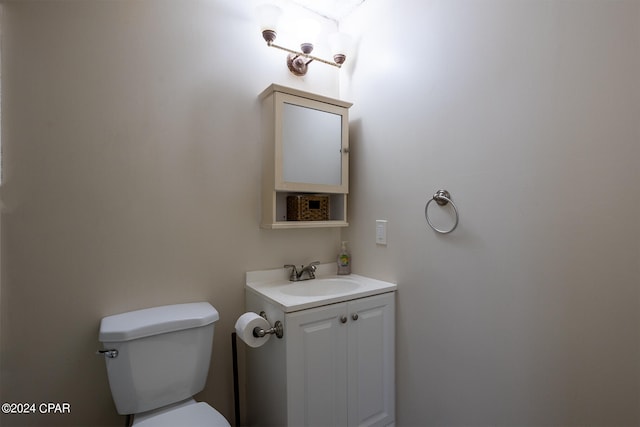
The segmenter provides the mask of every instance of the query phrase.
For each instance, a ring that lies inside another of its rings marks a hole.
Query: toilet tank
[[[154,409],[189,398],[204,388],[210,363],[215,321],[220,318],[216,309],[207,302],[200,302],[156,307],[109,316],[102,319],[100,327],[99,339],[105,349],[114,349],[118,352],[116,357],[105,357],[108,377],[113,399],[119,414],[134,414]]]

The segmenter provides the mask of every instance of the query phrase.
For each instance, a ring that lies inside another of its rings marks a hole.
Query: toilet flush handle
[[[110,358],[116,358],[118,355],[118,350],[116,349],[107,349],[105,350],[99,350],[95,353],[98,354],[103,354],[105,357]]]

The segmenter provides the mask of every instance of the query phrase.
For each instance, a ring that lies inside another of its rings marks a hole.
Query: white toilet
[[[194,401],[193,396],[204,388],[210,363],[215,322],[220,318],[216,309],[205,302],[156,307],[106,317],[101,320],[99,339],[103,344],[108,376],[111,392],[118,414],[133,414],[133,425],[138,427],[165,426],[230,426],[227,420],[218,412],[206,403]]]

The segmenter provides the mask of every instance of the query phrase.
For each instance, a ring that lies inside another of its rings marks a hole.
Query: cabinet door
[[[348,340],[348,416],[350,426],[386,426],[395,422],[395,325],[394,292],[348,302],[349,335]]]
[[[347,355],[346,344],[347,340],[346,303],[342,303],[286,315],[287,351],[287,373],[288,425],[293,426],[347,426],[347,411],[346,407],[347,395]]]
[[[275,190],[338,193],[348,193],[348,109],[340,106],[276,91],[275,98]]]

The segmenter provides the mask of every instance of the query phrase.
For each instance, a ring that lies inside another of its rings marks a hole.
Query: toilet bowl
[[[188,399],[187,401],[158,410],[136,415],[132,425],[138,427],[165,427],[188,426],[228,426],[230,425],[224,417],[216,410],[204,402],[198,402],[193,399]]]
[[[206,403],[194,401],[193,396],[204,388],[209,368],[214,331],[214,324],[219,318],[218,312],[207,302],[161,306],[104,317],[101,322],[99,340],[103,345],[108,377],[112,395],[118,414],[133,415],[133,425],[139,427],[231,426],[227,420],[217,411]]]

